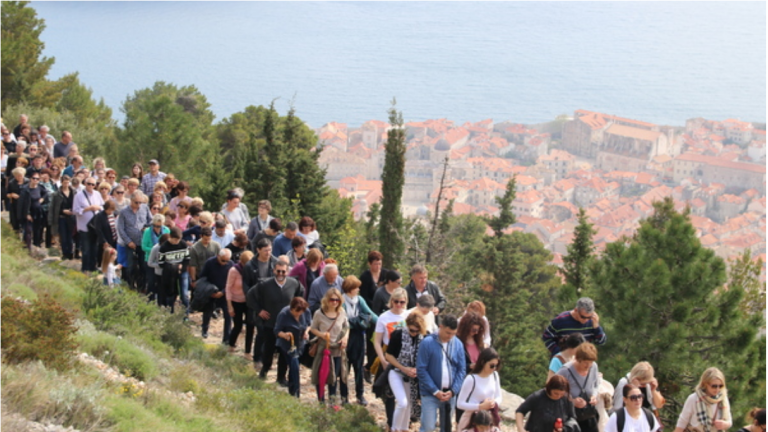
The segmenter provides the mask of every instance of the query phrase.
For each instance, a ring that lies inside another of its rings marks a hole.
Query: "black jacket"
[[[267,274],[265,278],[260,278],[259,275],[258,256],[256,254],[244,267],[242,273],[242,279],[243,283],[242,285],[244,293],[247,295],[248,291],[260,282],[274,276],[273,270],[278,261],[276,257],[270,255],[270,259]]]
[[[425,292],[433,296],[435,301],[435,305],[442,313],[446,307],[447,302],[438,286],[433,281],[428,281]],[[408,295],[408,302],[407,306],[410,310],[417,305],[416,289],[412,280],[405,288]]]
[[[32,202],[31,195],[31,191],[28,184],[26,184],[21,188],[19,201],[17,209],[17,217],[19,221],[24,222],[27,216],[31,214]],[[41,186],[36,187],[40,190],[40,197],[44,199],[47,197],[48,192],[45,188]]]
[[[303,288],[295,278],[287,277],[283,286],[279,286],[273,277],[265,280],[259,283],[246,293],[246,301],[255,323],[268,328],[274,328],[277,316],[283,308],[290,305],[291,300],[295,297],[303,296]],[[265,321],[261,319],[258,315],[262,310],[266,310],[270,315],[269,319]]]
[[[116,248],[117,244],[117,239],[113,237],[112,230],[110,226],[107,213],[103,211],[101,211],[94,216],[93,223],[96,229],[96,233],[98,240],[98,244],[109,243],[111,247]],[[116,237],[116,230],[115,235]]]

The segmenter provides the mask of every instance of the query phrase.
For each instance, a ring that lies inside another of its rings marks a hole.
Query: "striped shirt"
[[[547,348],[553,356],[561,351],[560,345],[570,334],[577,333],[582,333],[586,341],[600,345],[604,344],[606,340],[606,336],[601,325],[593,329],[592,319],[583,324],[575,319],[571,316],[571,311],[565,311],[554,318],[544,332],[542,338]]]

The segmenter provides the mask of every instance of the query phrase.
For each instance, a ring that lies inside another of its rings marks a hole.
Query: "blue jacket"
[[[426,336],[419,346],[416,366],[421,396],[433,396],[437,391],[441,390],[443,349],[437,333]],[[447,351],[449,355],[448,363],[450,367],[449,375],[451,380],[451,389],[454,396],[458,395],[461,389],[466,373],[465,355],[463,345],[456,337],[453,337],[447,345]]]

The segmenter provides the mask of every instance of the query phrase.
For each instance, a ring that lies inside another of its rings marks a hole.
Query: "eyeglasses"
[[[723,388],[726,386],[723,384],[710,384],[709,387],[711,388],[718,389]]]
[[[342,301],[338,298],[330,298],[329,301],[332,302],[339,302]]]
[[[124,193],[124,191],[115,191],[115,194],[119,195],[123,195]]]
[[[151,210],[154,211],[158,211],[161,209],[157,207],[152,207]]]
[[[500,365],[497,363],[490,363],[492,364],[488,364],[489,368],[493,370],[497,368]]]
[[[133,201],[133,204],[137,205],[141,205],[143,203],[139,201]]]
[[[406,304],[406,301],[404,300],[393,300],[393,303],[396,304]]]
[[[285,274],[288,272],[285,270],[274,270],[274,273],[277,274]]]
[[[39,182],[40,178],[38,177],[32,177],[31,180],[38,180]]]
[[[94,186],[97,184],[95,183],[86,183],[86,186]]]
[[[642,401],[644,398],[645,397],[641,394],[637,394],[639,395],[632,395],[628,396],[628,400],[629,399],[632,401]]]

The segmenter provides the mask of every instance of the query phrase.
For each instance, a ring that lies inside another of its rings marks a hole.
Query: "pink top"
[[[246,302],[246,298],[242,288],[242,276],[240,272],[236,267],[232,267],[229,271],[225,289],[226,297],[230,302],[244,303]]]
[[[190,215],[187,215],[183,218],[179,218],[177,215],[177,217],[174,221],[175,225],[181,229],[183,232],[187,229],[189,221],[191,217]]]
[[[475,344],[468,344],[464,347],[466,348],[468,355],[469,353],[471,363],[476,363],[479,356],[480,350],[479,350],[477,345]]]

